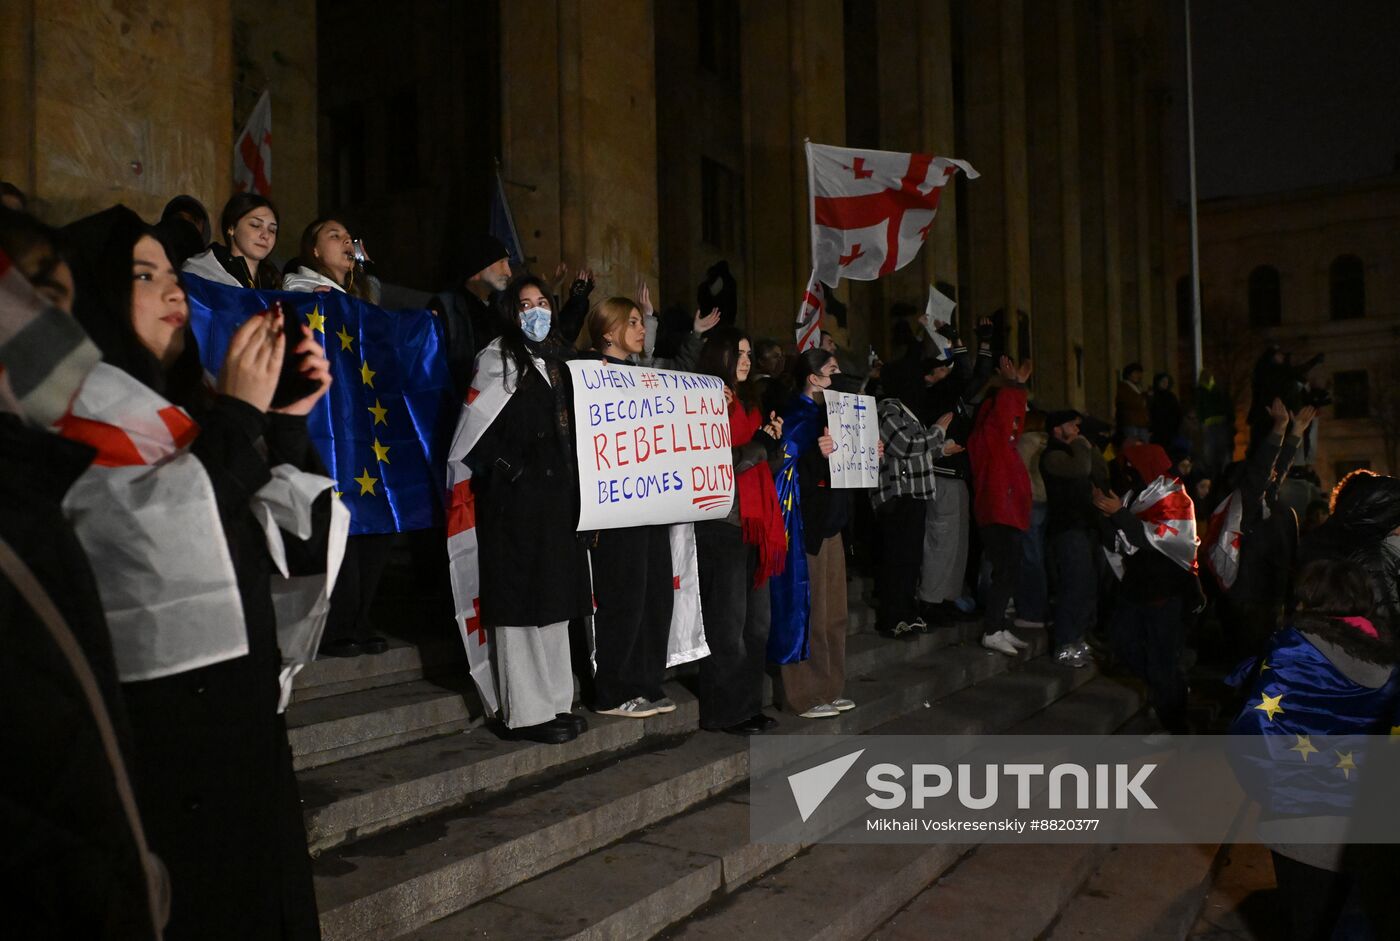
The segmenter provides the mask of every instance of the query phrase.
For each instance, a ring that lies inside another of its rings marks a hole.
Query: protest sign
[[[580,485],[580,531],[725,518],[735,498],[732,441],[722,381],[718,378],[674,371],[614,364],[599,360],[577,360],[569,363],[573,386],[577,457]]]
[[[879,461],[878,451],[879,431],[875,399],[871,397],[827,390],[825,394],[829,430],[836,443],[836,450],[829,456],[832,488],[872,488],[878,486]]]

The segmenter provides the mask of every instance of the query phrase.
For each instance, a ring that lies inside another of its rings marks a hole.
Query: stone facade
[[[1394,437],[1400,427],[1400,248],[1400,175],[1363,182],[1268,195],[1204,202],[1199,211],[1203,322],[1206,365],[1232,381],[1241,418],[1248,405],[1250,367],[1268,342],[1276,342],[1302,361],[1321,351],[1327,359],[1309,375],[1313,382],[1330,386],[1340,405],[1323,411],[1319,426],[1316,470],[1325,484],[1333,483],[1340,472],[1362,465],[1384,473],[1396,473],[1395,453],[1387,454],[1386,426]],[[1362,277],[1358,311],[1333,310],[1334,263],[1348,257],[1359,259]],[[1190,372],[1189,298],[1182,283],[1182,341],[1179,354],[1183,376]],[[1184,212],[1176,220],[1179,272],[1189,271],[1189,236]],[[1236,445],[1245,444],[1242,419]],[[1360,312],[1360,316],[1339,318],[1333,314]]]

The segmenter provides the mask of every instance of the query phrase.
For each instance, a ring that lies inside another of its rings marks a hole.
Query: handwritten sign
[[[829,456],[832,488],[873,488],[878,486],[879,462],[878,451],[879,431],[875,399],[871,397],[827,390],[825,394],[829,430],[836,443],[836,450]]]
[[[580,531],[725,518],[732,504],[735,484],[731,434],[722,381],[715,377],[578,359],[568,364],[572,375],[577,456],[580,485]]]

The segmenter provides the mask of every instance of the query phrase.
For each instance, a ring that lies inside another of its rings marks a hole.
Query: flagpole
[[[1192,322],[1193,334],[1193,368],[1195,379],[1199,381],[1203,367],[1202,321],[1196,167],[1193,74],[1191,32],[1191,0],[1184,0],[1185,14],[1185,38],[1188,128],[1189,204],[1191,255]]]

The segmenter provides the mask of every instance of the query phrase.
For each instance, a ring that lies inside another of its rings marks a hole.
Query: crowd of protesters
[[[700,728],[735,735],[763,734],[780,724],[764,711],[763,682],[773,674],[783,711],[813,721],[858,708],[845,689],[849,564],[869,568],[878,634],[899,643],[956,623],[978,621],[987,655],[1015,657],[1043,630],[1056,663],[1070,669],[1111,662],[1140,678],[1163,730],[1192,732],[1184,654],[1189,637],[1214,632],[1240,671],[1244,726],[1281,676],[1264,670],[1277,650],[1305,645],[1331,673],[1319,696],[1355,693],[1346,731],[1388,730],[1396,702],[1395,633],[1400,627],[1400,480],[1358,471],[1324,496],[1311,469],[1321,391],[1307,385],[1308,368],[1271,346],[1256,365],[1242,460],[1235,460],[1234,403],[1206,374],[1183,403],[1165,372],[1145,387],[1139,364],[1122,368],[1111,423],[1035,396],[1032,363],[1011,358],[999,315],[977,320],[967,343],[956,324],[897,319],[888,363],[853,355],[832,329],[808,351],[745,333],[728,268],[708,271],[689,323],[658,318],[647,288],[594,301],[592,272],[546,279],[513,270],[502,244],[484,235],[462,245],[460,278],[431,299],[453,388],[478,417],[465,458],[476,499],[481,625],[493,633],[502,735],[548,745],[571,741],[589,727],[574,705],[577,664],[592,663],[585,703],[595,714],[636,720],[677,709],[663,687],[675,576],[664,524],[580,533],[568,361],[581,357],[696,371],[723,381],[732,437],[736,497],[727,517],[694,526],[706,656],[697,671]],[[23,194],[6,187],[0,228],[0,611],[11,628],[1,687],[33,722],[15,731],[25,773],[7,780],[5,806],[19,863],[5,873],[34,888],[16,917],[40,938],[60,924],[88,937],[299,938],[320,936],[280,691],[278,633],[270,585],[274,569],[325,573],[333,499],[321,491],[273,550],[255,495],[277,477],[325,472],[306,434],[306,417],[332,384],[326,357],[309,329],[289,335],[276,312],[248,319],[213,377],[202,369],[181,283],[192,276],[240,288],[343,292],[374,304],[385,294],[345,220],[332,214],[305,226],[292,262],[274,264],[281,219],[272,201],[252,193],[232,196],[217,222],[191,197],[176,198],[154,226],[120,206],[54,230],[24,211]],[[186,466],[203,521],[181,546],[94,550],[91,502],[77,509],[68,492],[90,467],[123,461],[72,404],[94,375],[121,386],[121,401],[148,401],[171,442],[146,463]],[[394,536],[352,536],[344,548],[319,655],[371,656],[387,648],[370,612]],[[195,547],[216,558],[237,642],[217,651],[207,623],[117,629],[161,601],[154,587],[182,575]],[[881,457],[875,489],[833,488],[824,397],[831,388],[877,398]],[[1277,856],[1280,879],[1346,896],[1332,860]],[[284,357],[299,354],[305,394],[274,408]],[[593,645],[581,658],[574,624],[591,616]]]

